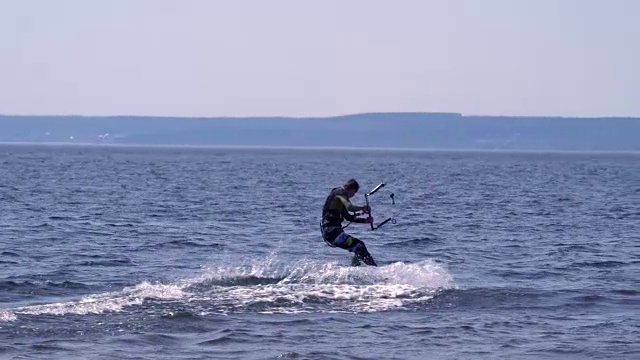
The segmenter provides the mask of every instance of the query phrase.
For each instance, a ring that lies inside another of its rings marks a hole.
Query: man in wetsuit
[[[354,253],[352,264],[356,266],[359,265],[361,260],[368,265],[377,266],[374,260],[369,253],[364,243],[360,240],[351,235],[347,234],[343,231],[342,222],[345,220],[356,223],[368,224],[373,222],[373,218],[370,215],[366,218],[357,217],[358,214],[351,214],[350,211],[355,213],[362,211],[365,213],[370,213],[370,209],[367,205],[359,206],[352,204],[349,199],[353,197],[359,189],[359,183],[354,179],[350,179],[341,187],[333,188],[325,201],[322,213],[321,231],[323,239],[329,246],[342,248]]]

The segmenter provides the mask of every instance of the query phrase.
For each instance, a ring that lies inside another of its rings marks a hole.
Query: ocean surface
[[[640,359],[640,154],[463,152],[314,149],[233,149],[217,148],[27,145],[0,145],[0,359]],[[365,192],[383,182],[387,185],[370,198],[376,223],[390,216],[396,219],[373,231],[364,224],[350,224],[345,230],[363,240],[380,267],[350,266],[351,253],[325,245],[319,234],[320,209],[329,191],[353,176],[363,187],[352,201],[362,205]]]

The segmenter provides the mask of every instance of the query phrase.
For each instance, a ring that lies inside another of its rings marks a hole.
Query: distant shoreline
[[[358,147],[304,146],[279,146],[257,145],[204,145],[182,144],[141,144],[119,143],[96,143],[52,142],[17,142],[0,141],[0,146],[14,147],[77,147],[105,148],[176,149],[214,150],[251,151],[259,150],[276,151],[304,151],[357,152],[376,152],[439,153],[457,153],[532,154],[560,154],[627,155],[640,155],[640,151],[630,150],[537,150],[515,149],[489,149],[461,148],[457,149],[451,148],[411,148],[389,147]]]
[[[583,118],[464,116],[458,113],[407,113],[367,113],[317,118],[256,117],[216,118],[131,117],[121,116],[102,117],[66,116],[0,116],[0,142],[11,143],[88,144],[102,145],[106,144],[224,148],[333,149],[345,149],[423,151],[482,151],[486,152],[511,151],[619,152],[640,151],[640,118]]]

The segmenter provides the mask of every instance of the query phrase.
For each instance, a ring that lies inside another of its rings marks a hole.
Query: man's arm
[[[364,223],[368,222],[366,218],[359,218],[348,212],[351,211],[355,212],[364,210],[367,207],[363,206],[358,206],[353,204],[346,198],[340,195],[336,196],[342,203],[347,211],[345,211],[343,215],[346,220],[351,222],[360,223]]]
[[[359,211],[364,210],[365,206],[358,206],[353,204],[345,197],[341,195],[339,195],[335,196],[339,199],[347,210],[348,211],[356,212]]]

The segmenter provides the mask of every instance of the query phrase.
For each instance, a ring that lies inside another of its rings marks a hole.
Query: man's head
[[[350,179],[345,183],[343,187],[347,192],[347,196],[350,198],[354,196],[358,191],[360,186],[356,180],[352,178],[353,179]]]

